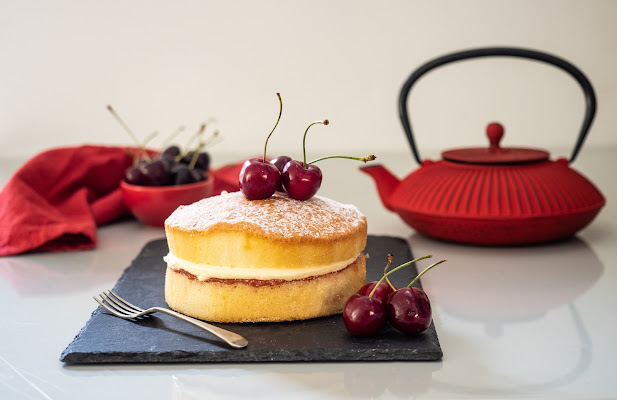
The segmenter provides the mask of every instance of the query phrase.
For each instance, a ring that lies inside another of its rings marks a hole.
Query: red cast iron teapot
[[[454,53],[429,61],[412,73],[402,87],[399,98],[399,114],[414,156],[421,167],[401,181],[381,165],[365,167],[361,170],[373,177],[382,201],[387,209],[399,214],[406,223],[419,232],[443,240],[484,245],[520,245],[552,241],[571,236],[591,222],[605,203],[605,199],[592,183],[570,167],[582,145],[595,115],[596,103],[594,91],[587,77],[573,65],[560,58],[532,50],[513,48],[483,48]],[[560,158],[552,162],[547,151],[522,148],[502,148],[498,144],[504,132],[502,125],[490,123],[487,130],[490,145],[484,148],[468,148],[445,151],[439,161],[421,160],[416,147],[407,110],[407,97],[414,83],[425,73],[444,64],[466,59],[492,56],[505,56],[531,59],[546,62],[564,70],[574,77],[582,88],[586,101],[586,112],[579,136],[570,159]]]

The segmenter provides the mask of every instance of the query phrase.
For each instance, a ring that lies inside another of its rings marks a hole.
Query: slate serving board
[[[341,315],[294,322],[272,323],[215,324],[244,336],[250,343],[245,349],[233,349],[214,336],[188,323],[160,313],[136,320],[128,321],[110,315],[102,307],[98,306],[87,323],[62,353],[60,360],[68,364],[121,363],[259,362],[312,361],[340,361],[441,360],[442,352],[433,323],[426,332],[415,335],[404,335],[387,324],[376,337],[364,338],[353,337],[346,330]],[[162,258],[168,251],[166,240],[162,239],[147,243],[140,253],[119,279],[113,291],[132,303],[145,308],[153,306],[167,307],[164,298],[164,277],[166,265]],[[369,235],[365,252],[371,256],[367,260],[367,281],[377,280],[382,276],[387,253],[392,253],[395,258],[394,267],[412,259],[411,252],[405,240],[393,237]],[[410,266],[391,275],[391,282],[398,287],[406,286],[417,274],[415,266]]]

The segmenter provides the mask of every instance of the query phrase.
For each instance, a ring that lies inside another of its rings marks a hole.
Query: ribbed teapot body
[[[592,221],[605,203],[603,195],[588,179],[570,167],[565,159],[524,164],[481,165],[460,163],[443,160],[436,162],[424,162],[422,166],[403,180],[391,198],[391,206],[411,227],[427,235],[446,240],[487,245],[513,245],[537,243],[561,239],[573,235]]]

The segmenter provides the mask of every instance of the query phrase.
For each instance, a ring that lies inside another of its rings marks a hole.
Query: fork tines
[[[96,297],[93,298],[104,308],[115,316],[127,319],[136,318],[138,313],[142,312],[143,310],[135,306],[122,298],[112,291],[110,289],[99,294],[100,299]]]

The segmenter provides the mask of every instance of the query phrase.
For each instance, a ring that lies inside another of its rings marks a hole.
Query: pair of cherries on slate
[[[431,255],[424,256],[405,263],[390,271],[385,273],[392,261],[392,256],[388,254],[388,263],[384,271],[384,275],[380,280],[366,284],[354,295],[349,298],[344,307],[343,314],[344,323],[348,331],[355,336],[374,336],[388,322],[399,331],[410,334],[419,333],[428,329],[432,319],[432,312],[429,298],[423,290],[412,286],[426,271],[447,260],[439,261],[431,265],[417,275],[407,287],[398,289],[391,285],[387,278],[390,274],[415,262],[432,257]]]
[[[303,161],[294,160],[288,156],[280,156],[268,161],[266,157],[267,142],[279,123],[282,113],[282,104],[281,95],[277,93],[280,109],[276,124],[266,139],[263,157],[250,159],[243,164],[239,177],[239,188],[248,200],[258,200],[270,198],[276,191],[286,192],[290,198],[298,200],[308,200],[316,194],[322,184],[322,172],[314,163],[329,158],[347,158],[367,162],[375,159],[374,155],[363,157],[333,156],[320,158],[307,163],[306,158],[306,136],[309,129],[316,124],[329,125],[328,119],[313,122],[306,128],[303,139]]]

